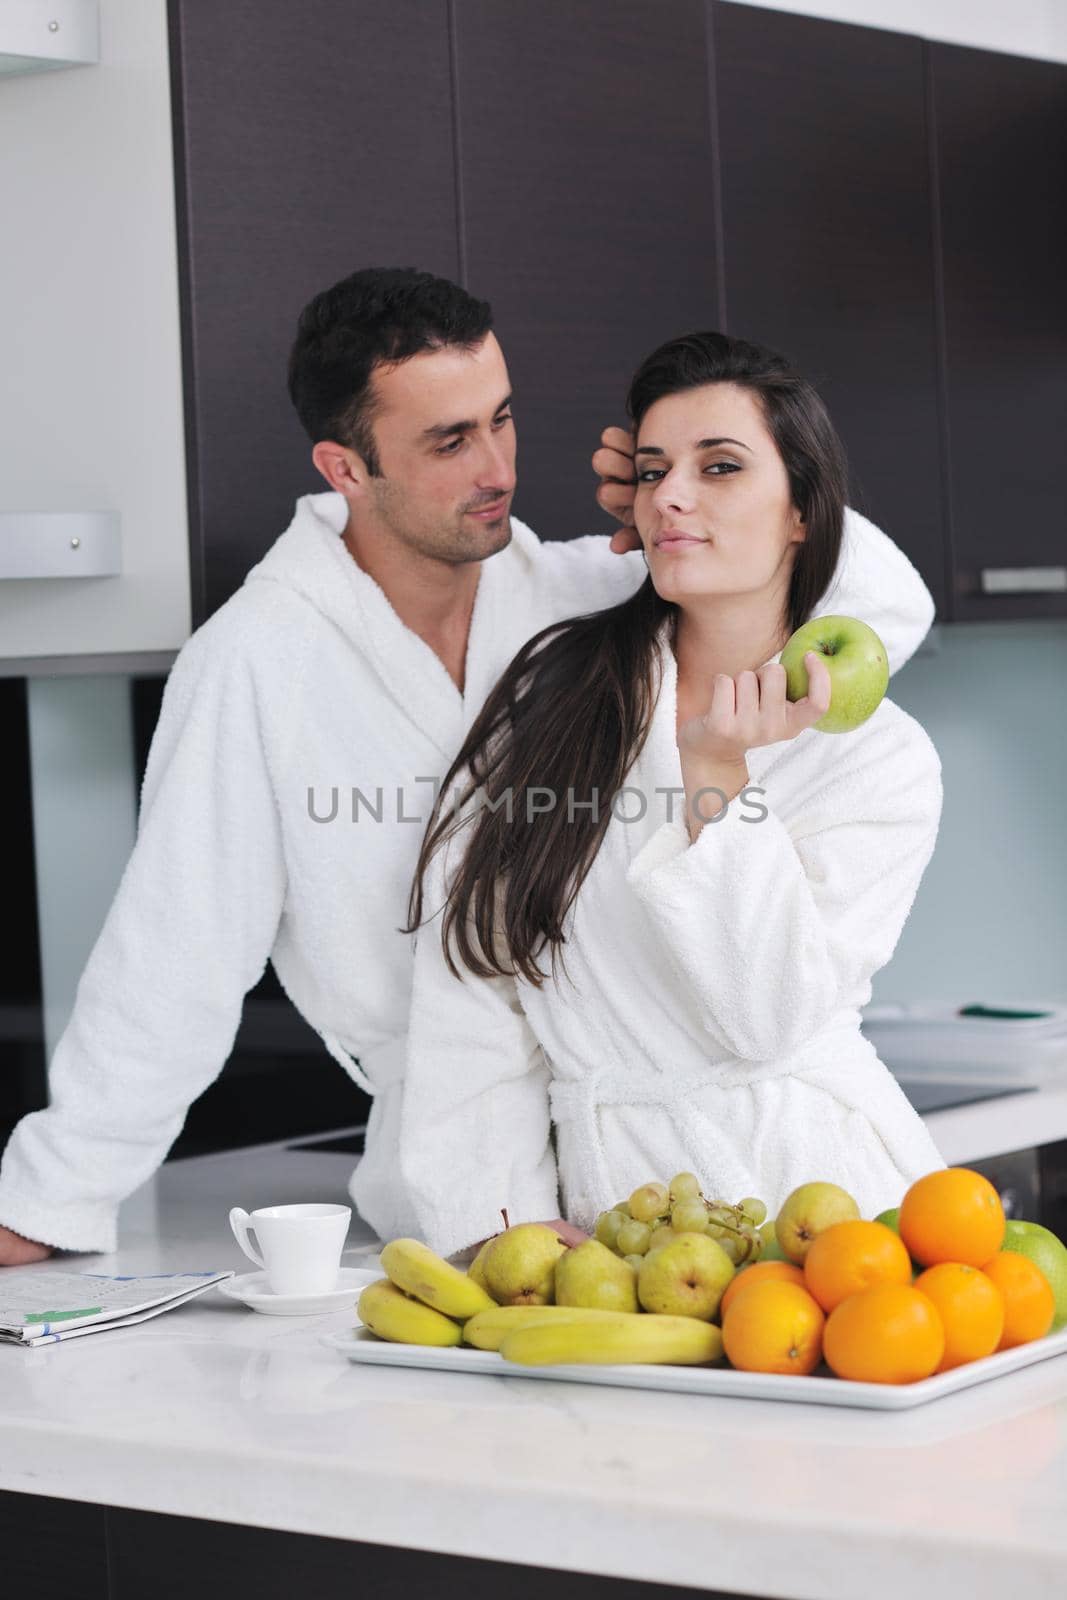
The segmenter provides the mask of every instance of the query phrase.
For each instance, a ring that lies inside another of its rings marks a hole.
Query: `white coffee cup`
[[[244,1253],[265,1270],[272,1292],[281,1295],[328,1293],[336,1287],[340,1261],[351,1217],[351,1208],[342,1205],[310,1203],[270,1206],[257,1209],[250,1214],[238,1206],[230,1211],[229,1220],[237,1242]],[[260,1250],[253,1248],[247,1236],[253,1231]]]

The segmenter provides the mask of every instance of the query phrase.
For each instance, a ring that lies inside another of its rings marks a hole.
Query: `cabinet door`
[[[296,495],[326,490],[286,391],[286,366],[299,311],[312,296],[361,266],[415,266],[455,278],[458,272],[447,0],[381,0],[353,7],[350,0],[319,0],[296,6],[289,0],[169,0],[194,623],[199,623],[234,591],[290,519]]]
[[[963,620],[1067,616],[1067,496],[1064,491],[1067,430],[1067,69],[1063,65],[938,44],[929,45],[943,263],[945,352],[956,616]],[[1036,592],[1027,586],[1051,583],[1060,587]]]
[[[849,453],[852,504],[879,524],[915,562],[944,615],[946,593],[929,180],[922,42],[910,36],[725,3],[714,4],[714,64],[722,177],[725,295],[729,332],[782,351],[815,384],[826,403]]]
[[[516,398],[520,480],[514,510],[544,538],[567,537],[612,527],[596,506],[589,459],[605,424],[624,421],[624,395],[634,367],[658,343],[693,327],[717,325],[717,292],[704,7],[701,0],[673,0],[669,8],[629,0],[459,0],[455,8],[462,231],[467,286],[491,299]]]

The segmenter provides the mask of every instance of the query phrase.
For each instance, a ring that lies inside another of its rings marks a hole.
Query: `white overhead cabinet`
[[[99,59],[99,0],[4,0],[0,7],[0,75],[22,74],[96,63]]]

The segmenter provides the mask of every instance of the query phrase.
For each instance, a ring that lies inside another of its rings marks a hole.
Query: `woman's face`
[[[641,422],[637,437],[635,522],[645,550],[653,583],[660,596],[683,605],[706,598],[764,594],[782,607],[798,544],[805,538],[805,529],[792,502],[787,471],[764,419],[758,396],[724,381],[664,397],[652,405]]]

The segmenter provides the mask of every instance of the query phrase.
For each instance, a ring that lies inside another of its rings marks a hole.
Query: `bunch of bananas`
[[[360,1321],[378,1337],[388,1341],[450,1348],[465,1342],[481,1350],[496,1351],[509,1360],[525,1365],[643,1363],[706,1364],[722,1358],[722,1335],[718,1326],[686,1316],[653,1315],[548,1304],[499,1305],[480,1283],[414,1239],[397,1239],[385,1246],[380,1259],[387,1276],[365,1287],[357,1303]]]

